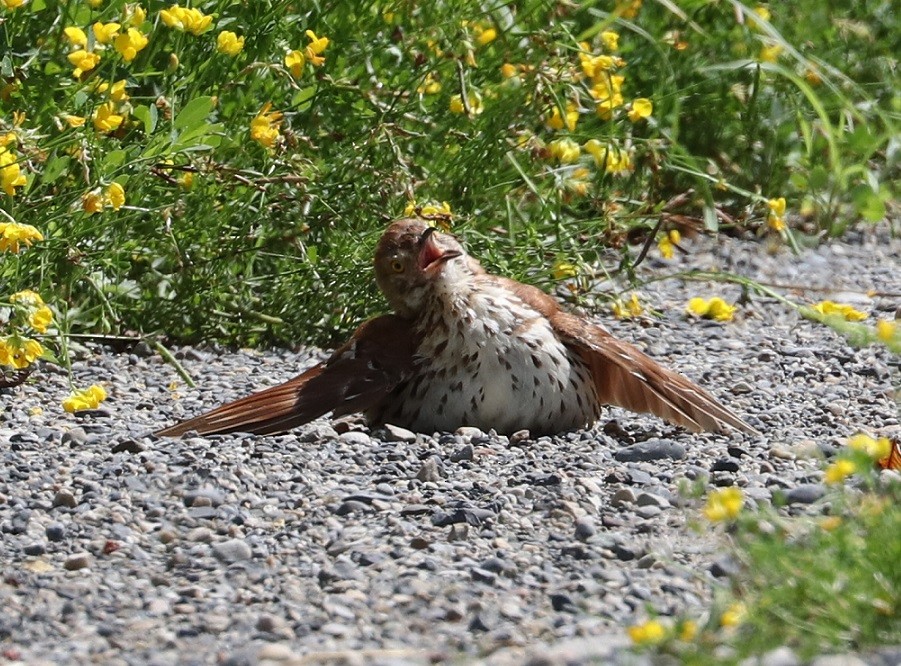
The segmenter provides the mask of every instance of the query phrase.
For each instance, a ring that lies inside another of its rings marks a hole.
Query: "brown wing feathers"
[[[393,315],[386,315],[364,323],[346,344],[337,350],[326,363],[317,365],[291,380],[222,406],[214,410],[157,432],[160,436],[178,436],[192,430],[202,434],[237,432],[250,432],[258,434],[270,434],[287,431],[331,411],[337,416],[367,409],[389,394],[393,388],[407,376],[413,365],[413,335],[407,322]]]

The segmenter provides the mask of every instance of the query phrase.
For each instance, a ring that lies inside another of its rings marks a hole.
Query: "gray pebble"
[[[243,539],[232,539],[227,541],[213,544],[212,549],[214,556],[221,561],[229,564],[245,560],[251,559],[252,555],[252,549]]]
[[[64,568],[69,571],[74,571],[89,568],[92,562],[92,556],[88,553],[76,553],[67,557],[64,563]]]
[[[822,498],[825,494],[825,487],[821,484],[805,484],[789,489],[785,496],[788,504],[810,504]]]

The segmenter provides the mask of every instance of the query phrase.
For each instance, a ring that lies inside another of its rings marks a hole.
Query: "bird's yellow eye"
[[[400,273],[404,271],[404,265],[399,259],[391,260],[390,268],[396,273]]]

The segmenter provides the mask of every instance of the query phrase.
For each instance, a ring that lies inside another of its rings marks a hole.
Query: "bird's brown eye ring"
[[[396,273],[400,273],[404,271],[403,263],[400,260],[396,259],[391,262],[390,266],[392,270]]]

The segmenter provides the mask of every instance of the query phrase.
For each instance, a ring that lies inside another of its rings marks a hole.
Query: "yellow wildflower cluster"
[[[14,10],[19,8],[23,6],[28,0],[0,0],[0,2],[6,9],[10,10]]]
[[[567,130],[572,131],[575,129],[579,116],[578,105],[572,102],[568,102],[566,106],[566,111],[562,115],[559,106],[554,106],[550,117],[546,120],[546,124],[550,129],[557,130],[562,130],[565,126]]]
[[[894,341],[901,336],[901,328],[899,326],[897,321],[879,320],[876,324],[875,328],[877,338],[882,342],[887,344]]]
[[[720,617],[720,622],[721,626],[726,628],[735,627],[743,623],[747,617],[748,611],[746,606],[741,602],[734,602],[724,611]]]
[[[9,302],[16,308],[18,314],[22,316],[29,326],[37,332],[42,334],[46,332],[53,320],[52,311],[46,305],[39,294],[30,290],[24,290],[15,293],[9,298]]]
[[[558,162],[564,164],[578,162],[581,152],[580,145],[573,140],[568,138],[563,138],[549,142],[547,147],[549,154]]]
[[[0,221],[0,252],[10,252],[14,254],[18,252],[21,246],[30,247],[34,241],[39,241],[43,240],[42,234],[32,225]]]
[[[840,459],[828,466],[824,474],[824,479],[825,483],[832,485],[843,482],[847,477],[852,475],[856,471],[857,467],[854,461],[846,459]]]
[[[729,520],[733,520],[740,514],[743,503],[743,496],[741,490],[734,486],[732,486],[709,493],[703,512],[706,518],[712,522],[720,522]]]
[[[676,247],[681,240],[681,235],[679,231],[675,229],[673,229],[664,234],[658,242],[658,249],[662,257],[666,259],[671,259],[674,255]]]
[[[606,144],[601,142],[596,139],[591,139],[583,145],[584,150],[592,155],[596,164],[599,168],[603,168],[606,173],[613,174],[622,174],[631,171],[633,167],[630,153],[611,144]]]
[[[325,57],[321,55],[325,50],[329,44],[330,40],[326,37],[319,37],[311,30],[306,30],[306,34],[310,41],[303,51],[297,50],[293,50],[286,54],[284,61],[285,65],[291,73],[294,78],[299,78],[302,74],[306,62],[308,61],[312,66],[317,67],[323,65],[325,61]]]
[[[824,316],[839,316],[848,321],[854,322],[864,320],[869,316],[865,313],[857,310],[852,306],[848,304],[837,303],[827,300],[825,300],[811,306],[813,310]]]
[[[283,113],[276,111],[270,111],[271,107],[271,102],[267,102],[258,113],[251,122],[250,129],[251,138],[269,150],[273,150],[281,136],[280,131],[280,127],[283,117]]]
[[[22,173],[17,154],[9,147],[15,140],[15,135],[10,133],[0,138],[0,188],[9,196],[15,196],[16,192],[15,188],[24,186],[27,182],[26,176]]]
[[[108,206],[117,212],[125,203],[125,189],[120,183],[112,182],[103,193],[99,188],[86,193],[82,198],[82,207],[85,212],[92,214],[102,212]]]
[[[140,30],[133,26],[141,23],[134,23],[129,28],[115,22],[106,23],[95,22],[92,27],[94,38],[93,48],[89,48],[88,37],[84,30],[75,26],[67,26],[63,32],[73,49],[66,57],[75,69],[73,75],[78,78],[96,68],[101,60],[101,53],[109,44],[120,54],[125,62],[132,62],[140,51],[148,45],[149,40]],[[133,11],[128,20],[133,22],[138,19],[143,22],[144,17],[142,9],[140,15]]]
[[[862,433],[858,433],[848,439],[847,445],[851,450],[864,453],[870,457],[875,461],[881,461],[889,457],[892,451],[892,443],[890,439],[886,437],[874,438]]]
[[[453,214],[449,203],[443,200],[440,204],[435,202],[428,202],[421,205],[417,204],[414,200],[407,203],[404,209],[404,216],[415,216],[434,221],[438,227],[445,231],[449,231]]]
[[[696,297],[689,300],[686,309],[688,313],[696,316],[719,321],[732,321],[737,306],[732,305],[728,303],[720,297],[714,297],[708,300]]]
[[[62,401],[62,405],[65,410],[70,413],[91,409],[96,409],[102,401],[107,398],[107,394],[104,388],[98,384],[94,384],[88,388],[75,391],[68,397]]]
[[[562,280],[575,277],[578,275],[578,269],[576,265],[563,259],[558,259],[552,267],[552,274],[556,280]]]
[[[629,299],[625,302],[618,298],[612,304],[612,310],[615,317],[619,319],[627,319],[637,317],[643,315],[644,309],[639,300],[637,294],[632,293]]]
[[[26,368],[43,355],[44,351],[42,346],[38,341],[14,335],[15,336],[0,337],[0,365],[11,367],[15,369],[21,369]]]
[[[207,30],[211,25],[213,17],[210,15],[206,15],[196,8],[185,8],[173,3],[168,9],[161,10],[159,13],[160,18],[167,27],[198,36]]]

